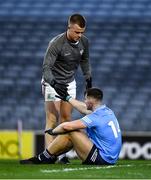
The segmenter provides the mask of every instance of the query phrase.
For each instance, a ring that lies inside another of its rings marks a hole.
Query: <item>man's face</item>
[[[95,100],[91,97],[89,97],[85,96],[85,103],[87,107],[88,110],[92,110],[93,108],[93,102]]]
[[[67,31],[67,38],[71,41],[75,42],[79,41],[81,37],[85,30],[85,28],[81,28],[78,24],[70,24]]]

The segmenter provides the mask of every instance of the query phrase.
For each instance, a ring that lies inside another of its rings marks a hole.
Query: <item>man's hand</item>
[[[45,130],[45,133],[49,133],[48,134],[53,136],[60,135],[68,133],[69,132],[57,132],[53,133],[53,129],[49,129]],[[70,132],[71,132],[71,131],[70,130]]]
[[[54,88],[58,95],[62,97],[63,96],[66,94],[67,94],[67,92],[68,88],[67,90],[68,85],[66,84],[57,83],[54,79],[51,84],[52,87]]]
[[[92,88],[92,77],[91,77],[87,79],[86,80],[86,90],[90,88]]]
[[[44,133],[48,133],[50,135],[54,135],[52,131],[53,131],[53,129],[49,129],[44,131],[46,132]]]

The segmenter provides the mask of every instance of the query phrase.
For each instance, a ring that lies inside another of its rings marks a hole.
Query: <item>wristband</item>
[[[70,95],[66,97],[66,101],[68,102],[70,98],[72,98]]]

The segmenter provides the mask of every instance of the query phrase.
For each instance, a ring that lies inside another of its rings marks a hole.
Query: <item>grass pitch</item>
[[[67,165],[56,164],[52,165],[20,165],[18,161],[8,160],[0,160],[0,178],[3,179],[151,179],[151,161],[139,160],[119,160],[117,164],[113,166],[99,166],[81,165],[81,164],[79,160],[71,160],[71,163]]]

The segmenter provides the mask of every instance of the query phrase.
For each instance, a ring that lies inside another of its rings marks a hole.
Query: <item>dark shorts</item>
[[[103,159],[99,153],[99,150],[94,144],[89,154],[88,155],[88,156],[84,162],[82,162],[82,164],[93,165],[112,165],[104,160]]]

